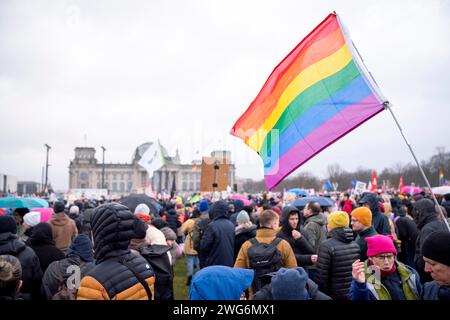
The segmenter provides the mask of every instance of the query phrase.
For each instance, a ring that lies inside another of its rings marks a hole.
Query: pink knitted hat
[[[397,254],[397,251],[394,245],[393,239],[392,235],[381,235],[379,234],[374,236],[365,238],[365,239],[367,243],[367,256],[369,257],[379,255],[377,254],[390,253]]]

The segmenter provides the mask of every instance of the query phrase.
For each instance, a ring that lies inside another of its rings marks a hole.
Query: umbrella
[[[10,197],[6,197],[4,198],[0,198],[0,208],[26,208],[30,209],[37,208],[42,208],[49,207],[48,202],[42,199],[36,198],[26,198]]]
[[[150,212],[154,215],[158,214],[159,209],[159,205],[155,199],[145,194],[130,194],[129,196],[125,197],[118,202],[123,205],[124,205],[130,209],[133,212],[138,205],[142,203],[146,204],[150,209]]]
[[[325,197],[304,197],[296,200],[292,203],[293,206],[298,207],[305,207],[308,202],[314,201],[318,202],[320,206],[325,207],[331,207],[335,205],[333,201],[329,198]]]
[[[439,186],[441,187],[436,187],[432,188],[432,190],[433,194],[444,195],[450,193],[450,186]]]
[[[413,194],[422,192],[422,189],[418,187],[414,186],[404,186],[401,191],[401,193],[408,193]]]
[[[303,189],[296,188],[288,190],[288,192],[294,193],[298,196],[302,196],[306,197],[309,196],[309,195],[308,191],[307,191]]]
[[[244,195],[240,194],[234,194],[229,198],[233,199],[242,200],[248,200],[248,197]]]
[[[51,208],[35,208],[30,211],[35,212],[39,212],[40,214],[40,222],[48,222],[52,217],[53,213],[53,209]]]

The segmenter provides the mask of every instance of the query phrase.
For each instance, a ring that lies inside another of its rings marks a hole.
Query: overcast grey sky
[[[68,189],[68,166],[75,147],[88,145],[97,148],[97,158],[101,159],[101,144],[107,148],[106,162],[130,162],[134,149],[142,143],[159,139],[172,155],[178,146],[183,161],[189,162],[216,149],[230,149],[240,177],[259,179],[263,177],[262,159],[240,140],[229,135],[230,128],[256,96],[273,69],[328,13],[336,10],[350,31],[353,40],[386,97],[393,103],[395,111],[419,158],[428,159],[438,146],[449,147],[450,93],[450,1],[261,1],[190,1],[186,0],[156,1],[46,1],[42,0],[16,1],[0,0],[0,114],[2,134],[0,140],[0,172],[17,176],[19,180],[41,180],[41,169],[45,162],[45,143],[51,145],[49,181],[58,189]],[[297,171],[308,171],[324,178],[328,164],[337,162],[350,171],[361,166],[378,170],[399,162],[408,163],[412,158],[389,114],[383,112],[312,159]]]

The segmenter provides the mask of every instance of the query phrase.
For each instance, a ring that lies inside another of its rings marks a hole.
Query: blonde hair
[[[20,262],[16,257],[9,255],[0,255],[0,295],[7,296],[12,296],[17,292],[18,288],[22,275],[22,268]]]

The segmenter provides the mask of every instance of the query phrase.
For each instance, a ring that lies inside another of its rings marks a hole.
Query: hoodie
[[[40,223],[34,227],[31,237],[29,239],[29,245],[35,252],[39,259],[41,268],[44,274],[47,268],[53,261],[57,261],[65,258],[64,254],[61,250],[57,249],[53,240],[52,230],[51,226],[47,223]]]
[[[369,203],[372,214],[372,226],[374,227],[378,234],[390,235],[391,233],[389,222],[388,218],[380,212],[379,202],[375,194],[371,193],[365,193],[361,199],[359,200],[359,204],[363,205],[365,203]]]
[[[196,273],[192,280],[189,295],[189,300],[239,300],[242,294],[252,283],[254,275],[254,271],[249,269],[232,268],[225,266],[209,266]]]
[[[67,216],[64,212],[59,212],[61,213],[54,214],[49,222],[52,227],[53,233],[53,238],[55,242],[56,247],[60,250],[65,254],[66,254],[71,242],[78,234],[78,230],[75,222]]]
[[[277,237],[281,238],[287,241],[290,245],[295,255],[297,262],[298,266],[309,266],[313,265],[311,260],[311,256],[316,253],[315,249],[309,241],[309,235],[307,230],[300,226],[301,223],[299,210],[295,207],[291,206],[283,207],[281,224],[282,228],[281,231],[277,233]],[[299,239],[295,240],[292,235],[293,228],[289,225],[289,217],[297,212],[299,217],[299,221],[295,230],[299,231],[302,235]]]

